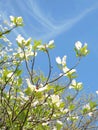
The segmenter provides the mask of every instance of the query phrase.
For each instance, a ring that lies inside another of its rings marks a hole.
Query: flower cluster
[[[11,21],[13,25],[18,26],[23,26],[23,21],[22,17],[18,17],[10,16],[10,21]]]
[[[78,40],[75,44],[75,49],[76,55],[77,57],[86,56],[89,52],[87,48],[88,47],[86,42],[83,47],[82,43],[79,41]]]
[[[56,61],[59,68],[63,71],[64,75],[64,76],[68,76],[70,78],[74,78],[76,74],[76,70],[74,69],[70,69],[67,67],[66,60],[67,56],[65,56],[61,59],[60,57],[56,57]],[[62,75],[61,73],[60,75]]]
[[[48,44],[39,45],[38,44],[37,49],[45,52],[48,48],[50,49],[54,48],[54,40],[51,40],[51,42],[50,40]]]
[[[82,109],[83,114],[88,114],[86,115],[92,116],[94,113],[96,109],[97,105],[97,103],[93,101],[91,101],[83,106],[83,111]]]
[[[18,35],[16,39],[17,43],[18,43],[19,47],[29,46],[31,42],[31,38],[26,39],[28,40],[23,39],[25,38],[20,35]]]
[[[48,88],[47,84],[46,86],[43,86],[43,84],[39,84],[39,86],[33,85],[28,78],[27,80],[26,78],[27,84],[27,88],[25,89],[25,93],[28,95],[30,95],[34,92],[43,92]]]
[[[62,101],[58,95],[51,95],[50,97],[51,99],[53,104],[57,104],[56,105],[58,108],[62,102]]]
[[[83,87],[83,86],[82,82],[78,82],[78,84],[75,79],[73,79],[71,85],[70,84],[69,89],[73,89],[72,88],[78,91],[82,89]]]

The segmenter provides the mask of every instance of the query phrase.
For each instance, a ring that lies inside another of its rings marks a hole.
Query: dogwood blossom
[[[63,123],[59,120],[57,120],[57,123],[61,125],[63,125]]]
[[[87,104],[83,106],[83,109],[87,108],[85,109],[90,110],[90,104],[88,102]]]
[[[22,92],[19,92],[20,96],[22,99],[22,100],[26,100],[27,101],[29,99],[28,96],[24,96],[26,95]]]
[[[30,91],[41,92],[42,92],[48,88],[48,86],[47,85],[43,87],[43,84],[39,84],[39,88],[35,87],[37,86],[32,84],[31,83],[29,79],[26,79],[28,87],[32,90]]]
[[[60,101],[59,96],[57,95],[51,95],[52,103],[56,103]]]
[[[79,50],[82,48],[82,43],[79,41],[78,40],[75,44],[76,49]]]
[[[8,73],[7,77],[10,78],[11,76],[12,78],[13,72],[9,72],[11,73]]]
[[[34,91],[36,87],[35,85],[31,84],[30,80],[28,79],[26,79],[26,80],[28,87],[32,90],[30,91]]]
[[[53,130],[57,130],[57,129],[54,125]]]
[[[72,76],[76,71],[76,69],[74,69],[70,70],[67,66],[63,68],[63,72],[66,74],[63,76]]]
[[[12,22],[14,22],[14,18],[16,18],[14,16],[10,16],[11,23]]]
[[[82,82],[78,82],[78,84],[75,79],[73,80],[72,81],[72,82],[70,86],[69,85],[69,89],[73,89],[72,88],[77,90],[81,90],[83,85]]]
[[[31,40],[31,38],[26,39],[28,40],[23,39],[25,38],[23,37],[19,34],[16,39],[17,42],[20,47],[24,46],[28,46],[30,44]]]
[[[98,94],[98,91],[96,91],[96,94]]]
[[[48,121],[44,123],[41,124],[44,126],[46,126],[50,123]]]
[[[38,89],[35,89],[36,92],[41,92],[47,89],[49,87],[47,85],[43,87],[43,86],[44,85],[40,84]]]
[[[58,64],[62,64],[61,58],[60,57],[56,57],[56,61]]]
[[[49,48],[49,46],[54,44],[54,40],[50,40],[52,41],[49,41],[48,46]]]
[[[55,105],[59,107],[62,101],[61,101],[59,96],[57,95],[51,95],[50,98],[52,99],[52,103],[55,104],[57,104]]]
[[[56,60],[57,64],[61,64],[62,66],[66,66],[66,60],[67,56],[65,56],[61,59],[60,57],[56,57]]]
[[[23,20],[22,17],[18,17],[10,16],[10,21],[11,21],[13,25],[20,26],[24,25],[23,24]]]
[[[89,112],[88,114],[90,117],[93,116],[93,112]]]
[[[79,41],[78,40],[75,44],[76,57],[77,56],[86,56],[88,53],[89,52],[87,48],[88,47],[86,42],[83,46],[82,43]]]
[[[26,40],[19,34],[16,39],[17,42],[21,43]]]
[[[68,107],[67,109],[66,107],[63,111],[63,112],[68,113],[69,111]]]
[[[54,48],[54,40],[51,40],[51,42],[50,40],[48,44],[38,45],[37,48],[38,50],[47,51],[45,50],[49,48],[50,49]]]

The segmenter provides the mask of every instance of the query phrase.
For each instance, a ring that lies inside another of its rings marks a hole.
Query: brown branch
[[[48,57],[49,69],[48,76],[46,82],[43,86],[43,87],[47,85],[51,75],[51,71],[52,69],[50,56],[48,50],[46,50],[47,57]]]
[[[30,77],[31,77],[31,73],[28,65],[25,52],[24,48],[21,50],[23,50],[25,62],[26,67]]]
[[[48,82],[47,84],[52,83],[58,80],[63,77],[63,76],[67,74],[71,71],[76,68],[79,63],[80,63],[81,57],[77,60],[79,61],[70,69],[66,72],[62,74],[58,77]]]
[[[10,33],[11,31],[17,27],[17,25],[14,26],[14,27],[10,29],[0,33],[0,37],[1,37],[6,34]]]
[[[35,58],[35,52],[34,50],[34,55],[32,64],[31,69],[31,81],[34,86],[33,78],[34,72],[34,70]]]

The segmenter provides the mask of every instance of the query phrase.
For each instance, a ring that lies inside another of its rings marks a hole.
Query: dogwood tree
[[[66,55],[63,57],[56,57],[56,61],[58,68],[62,72],[56,77],[51,79],[52,66],[50,54],[50,50],[55,47],[53,39],[48,43],[43,45],[41,41],[32,41],[32,38],[25,39],[20,33],[16,38],[15,41],[17,45],[17,48],[14,48],[8,37],[10,32],[13,36],[12,30],[20,26],[23,26],[23,21],[22,17],[16,17],[10,16],[10,24],[9,29],[1,26],[0,37],[0,94],[0,129],[5,130],[75,130],[98,129],[98,111],[97,107],[98,105],[97,101],[92,95],[88,95],[83,97],[81,95],[81,91],[83,88],[83,82],[77,82],[77,77],[76,66],[80,63],[81,59],[89,53],[87,43],[83,44],[79,41],[76,42],[74,49],[76,54],[77,62],[72,68],[67,67]],[[47,76],[44,76],[44,73],[40,72],[40,73],[34,70],[35,62],[36,58],[40,51],[47,55],[48,61],[48,72]],[[67,78],[66,84],[62,85],[58,84],[58,80],[62,78],[62,77]]]

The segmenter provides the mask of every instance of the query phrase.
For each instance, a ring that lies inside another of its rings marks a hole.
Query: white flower
[[[63,111],[63,112],[68,113],[69,111],[69,109],[65,108]]]
[[[38,100],[33,103],[33,107],[34,107],[40,102]]]
[[[61,125],[63,125],[63,123],[59,120],[57,120],[57,123]]]
[[[41,124],[44,126],[47,126],[49,123],[50,122],[46,122]]]
[[[53,113],[53,117],[56,117],[58,115],[54,114]]]
[[[36,86],[32,84],[31,83],[29,79],[26,79],[28,87],[33,91],[34,91]]]
[[[76,116],[68,115],[70,116],[66,119],[69,120],[78,120],[78,116]]]
[[[51,40],[51,42],[50,40],[48,44],[46,44],[46,48],[53,48],[54,46],[54,40]]]
[[[10,16],[11,23],[12,22],[13,22],[15,18],[14,16]]]
[[[17,43],[20,45],[25,44],[23,45],[28,46],[30,44],[31,40],[31,38],[29,38],[26,40],[19,34],[16,39]]]
[[[58,95],[51,95],[50,98],[52,99],[52,103],[56,104],[57,107],[59,107],[62,101],[62,99],[61,101]]]
[[[79,41],[78,40],[75,44],[76,49],[79,50],[82,48],[82,43]]]
[[[69,119],[71,118],[67,117],[67,121],[71,120]]]
[[[70,84],[69,89],[73,89],[72,88],[77,90],[81,90],[83,85],[82,82],[78,82],[78,84],[75,79],[73,79],[71,85]]]
[[[89,52],[87,48],[87,44],[86,42],[83,46],[82,43],[79,41],[78,40],[75,44],[75,49],[77,57],[78,56],[86,56],[88,53]]]
[[[44,85],[40,84],[38,90],[35,85],[31,84],[30,80],[28,79],[26,79],[28,87],[30,87],[32,91],[41,92],[47,89],[48,86],[47,85],[44,87],[42,86]]]
[[[93,116],[93,112],[89,112],[88,114],[90,117]]]
[[[34,90],[37,92],[41,92],[47,89],[48,86],[46,85],[44,88],[42,84],[40,84],[39,87],[41,86],[42,87]]]
[[[59,64],[63,63],[61,62],[61,58],[60,57],[56,57],[56,62]]]
[[[37,50],[45,49],[45,45],[40,45],[36,47],[39,49]]]
[[[7,76],[8,78],[12,77],[13,73],[14,72],[10,72]]]
[[[57,64],[62,64],[62,66],[66,66],[66,60],[67,56],[63,56],[62,60],[60,57],[56,57],[56,60]]]
[[[54,44],[54,40],[50,40],[52,41],[49,41],[48,45],[53,45]]]
[[[76,86],[74,85],[76,85],[76,80],[74,80],[76,79],[72,80],[72,85]]]
[[[78,116],[73,116],[72,119],[77,120],[78,118]]]
[[[26,96],[25,96],[23,92],[19,92],[20,96],[22,99],[27,101],[29,98]]]
[[[90,110],[90,104],[89,103],[83,106],[84,110],[85,108],[89,110]]]
[[[23,21],[22,17],[17,17],[16,20],[17,25],[22,25],[23,23]]]
[[[10,19],[14,26],[15,25],[19,26],[23,25],[23,21],[22,17],[18,17],[10,16]]]
[[[98,94],[98,91],[96,91],[96,94]]]
[[[56,106],[59,107],[61,103],[61,100],[58,100],[60,101],[56,103]]]
[[[64,66],[66,64],[66,60],[67,56],[64,56],[62,59],[62,65]]]
[[[37,46],[38,50],[46,51],[46,48],[48,48],[52,49],[54,46],[54,40],[52,40],[47,44],[39,45]]]
[[[30,56],[36,56],[37,54],[37,52],[33,53],[35,52],[30,51],[26,51],[25,54],[26,54],[26,58],[28,58]],[[24,57],[24,54],[23,55]]]
[[[56,103],[60,101],[59,96],[57,95],[51,95],[52,103]]]
[[[16,37],[16,41],[19,43],[22,43],[25,39],[19,34],[17,38]]]
[[[70,70],[69,68],[65,66],[63,69],[64,74],[65,72],[65,77],[67,75],[71,75],[76,72],[76,69],[74,69]]]
[[[52,130],[56,130],[58,129],[54,126]]]

